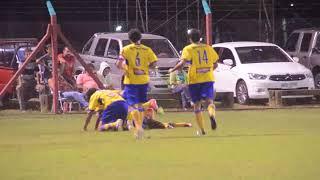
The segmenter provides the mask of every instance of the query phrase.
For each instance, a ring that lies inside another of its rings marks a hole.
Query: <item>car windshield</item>
[[[281,62],[292,62],[288,56],[283,52],[282,52],[280,48],[276,46],[252,46],[250,47],[241,47],[235,48],[239,56],[239,58],[242,64],[258,63],[262,63]]]
[[[141,42],[142,44],[147,46],[151,48],[157,56],[159,58],[178,58],[178,55],[174,50],[167,39],[142,39]],[[130,44],[130,41],[128,40],[123,40],[123,46]]]

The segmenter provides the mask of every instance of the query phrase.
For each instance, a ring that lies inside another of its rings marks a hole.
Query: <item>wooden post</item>
[[[49,99],[48,95],[42,94],[40,96],[39,94],[40,108],[41,112],[46,113],[48,112],[49,108]]]

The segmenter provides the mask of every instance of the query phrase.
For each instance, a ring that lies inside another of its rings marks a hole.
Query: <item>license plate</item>
[[[296,88],[297,87],[297,83],[295,82],[291,83],[283,83],[281,84],[281,88],[285,89]]]

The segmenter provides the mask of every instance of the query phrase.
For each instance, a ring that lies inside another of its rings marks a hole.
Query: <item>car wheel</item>
[[[246,83],[244,81],[240,81],[237,83],[236,90],[236,99],[238,103],[244,105],[249,103],[248,89],[247,88]]]
[[[318,73],[314,75],[314,79],[315,87],[316,89],[320,89],[320,73]]]
[[[315,74],[314,75],[314,81],[315,87],[316,89],[320,89],[320,72],[319,72]],[[315,96],[315,97],[317,100],[318,102],[320,100],[320,96],[318,95]]]

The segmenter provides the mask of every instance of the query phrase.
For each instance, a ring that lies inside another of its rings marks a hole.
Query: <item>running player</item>
[[[137,29],[133,29],[128,32],[128,34],[131,44],[124,47],[120,53],[119,59],[116,64],[118,68],[124,70],[125,74],[124,81],[124,97],[132,109],[132,115],[135,122],[136,128],[135,136],[139,139],[143,138],[143,133],[142,122],[144,118],[144,110],[142,106],[147,100],[147,92],[149,80],[149,68],[155,68],[157,59],[157,57],[152,50],[152,49],[140,43],[142,36],[140,31]]]
[[[215,113],[215,106],[213,102],[214,98],[214,83],[215,79],[214,76],[213,71],[217,66],[217,61],[219,57],[215,51],[211,46],[204,44],[200,42],[201,34],[199,30],[195,29],[188,30],[188,37],[191,44],[185,47],[182,52],[181,61],[172,69],[168,72],[173,72],[181,67],[186,63],[190,64],[188,72],[188,81],[189,89],[192,100],[195,104],[194,105],[194,111],[196,118],[197,123],[200,129],[201,134],[205,135],[204,125],[202,113],[201,109],[202,101],[204,100],[207,102],[209,115],[211,122],[211,127],[214,131],[217,126],[216,122]]]

